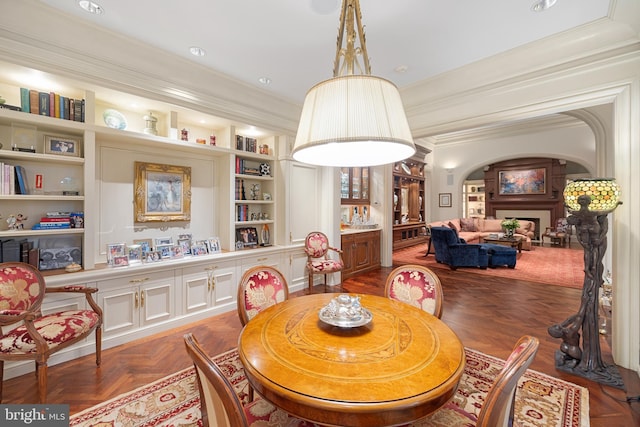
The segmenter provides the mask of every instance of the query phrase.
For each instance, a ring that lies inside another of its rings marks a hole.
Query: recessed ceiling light
[[[201,48],[196,46],[193,46],[189,48],[189,50],[192,55],[200,57],[205,55],[206,54],[205,50]]]
[[[531,10],[535,12],[541,12],[546,10],[552,7],[556,4],[557,0],[538,0],[531,6]]]
[[[272,80],[268,77],[261,77],[257,80],[262,84],[264,85],[268,85],[270,84]]]
[[[86,11],[93,14],[100,15],[104,13],[104,9],[98,4],[92,1],[88,0],[82,0],[78,1],[78,3],[81,8]]]

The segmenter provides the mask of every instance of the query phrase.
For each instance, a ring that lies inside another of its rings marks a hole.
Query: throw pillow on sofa
[[[474,232],[478,231],[473,218],[462,218],[460,219],[461,231],[466,232]]]

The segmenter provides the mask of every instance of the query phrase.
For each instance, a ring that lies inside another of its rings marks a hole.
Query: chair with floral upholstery
[[[225,376],[221,369],[209,358],[193,335],[190,333],[183,336],[187,352],[194,364],[200,397],[201,419],[204,427],[244,427],[274,425],[278,425],[294,427],[313,427],[315,424],[294,417],[260,397],[244,404],[235,392],[233,386]]]
[[[47,361],[52,354],[82,340],[95,330],[96,364],[101,365],[102,311],[91,296],[98,289],[77,285],[47,288],[43,277],[39,271],[29,264],[13,262],[0,263],[0,326],[2,332],[0,336],[0,403],[2,399],[2,388],[4,361],[35,360],[40,403],[45,403],[47,395]],[[83,294],[89,307],[42,315],[41,306],[46,294],[63,292]],[[11,327],[6,332],[4,327]]]
[[[266,308],[288,299],[289,292],[286,280],[280,271],[270,266],[263,265],[250,268],[243,275],[238,286],[237,305],[238,315],[243,326],[247,324],[253,317]]]
[[[309,283],[309,292],[311,292],[313,287],[313,276],[317,274],[323,274],[325,289],[326,291],[327,274],[343,271],[344,263],[342,257],[342,250],[330,246],[327,235],[319,231],[315,231],[308,234],[305,240],[305,251],[308,257],[307,264]],[[330,258],[329,251],[337,253],[338,259]]]
[[[430,269],[420,265],[412,264],[408,264],[395,268],[387,277],[385,287],[385,296],[414,306],[427,312],[439,318],[442,316],[442,311],[443,293],[441,283],[437,275]]]

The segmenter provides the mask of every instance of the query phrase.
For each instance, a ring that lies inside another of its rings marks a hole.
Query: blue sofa
[[[437,262],[447,264],[453,271],[458,267],[476,267],[486,269],[489,262],[489,257],[488,248],[483,244],[468,244],[459,238],[455,230],[447,227],[431,227],[431,239],[435,252],[435,257]]]

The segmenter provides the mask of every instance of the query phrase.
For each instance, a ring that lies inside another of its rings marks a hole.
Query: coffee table
[[[509,238],[505,237],[500,238],[484,237],[483,240],[484,243],[489,243],[512,247],[517,249],[520,254],[522,251],[522,246],[523,236],[514,236]]]

